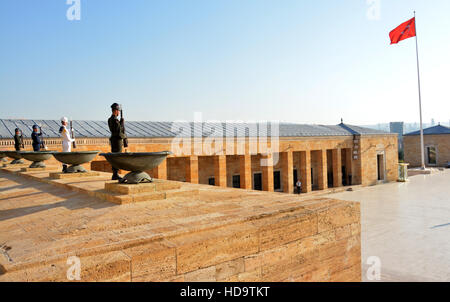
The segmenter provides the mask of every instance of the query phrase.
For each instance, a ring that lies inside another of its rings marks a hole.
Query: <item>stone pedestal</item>
[[[177,189],[181,188],[181,183],[177,182],[166,181],[160,180],[155,179],[152,183],[132,184],[130,185],[126,184],[122,184],[115,182],[105,182],[105,190],[109,192],[121,194],[136,194],[148,192],[152,192]]]
[[[118,204],[125,204],[158,200],[162,200],[174,197],[185,196],[193,196],[199,193],[198,188],[182,188],[182,183],[180,182],[170,181],[157,179],[153,179],[153,183],[129,184],[123,184],[113,181],[115,182],[110,181],[105,183],[104,190],[101,192],[96,192],[95,197]]]

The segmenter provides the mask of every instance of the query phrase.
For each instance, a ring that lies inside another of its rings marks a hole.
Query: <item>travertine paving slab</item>
[[[370,266],[367,262],[371,256],[377,257],[381,262],[381,281],[393,282],[450,281],[450,169],[445,171],[429,175],[418,175],[411,177],[407,183],[393,183],[362,189],[355,192],[348,192],[329,195],[330,198],[336,198],[361,201],[362,252],[363,280],[370,281],[367,277],[367,271]],[[329,219],[329,223],[333,223],[334,219]]]

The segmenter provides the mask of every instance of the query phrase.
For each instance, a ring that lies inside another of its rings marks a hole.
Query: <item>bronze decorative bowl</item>
[[[31,168],[44,168],[46,167],[44,163],[44,161],[50,159],[52,156],[53,152],[49,151],[36,152],[30,151],[20,151],[19,153],[21,154],[23,158],[27,160],[32,162],[32,164],[28,167]]]
[[[79,152],[54,152],[52,153],[56,160],[62,163],[71,166],[67,168],[67,173],[84,173],[88,171],[81,165],[91,161],[95,158],[100,151],[81,151]]]
[[[13,160],[10,164],[14,165],[17,164],[24,164],[24,161],[22,159],[22,155],[17,151],[3,151],[3,152],[6,156],[7,157],[12,158]]]
[[[161,152],[135,153],[101,153],[100,155],[106,158],[106,159],[114,168],[123,170],[130,171],[121,181],[121,183],[136,184],[146,182],[151,182],[152,178],[144,171],[147,171],[157,167],[172,153],[168,151]]]

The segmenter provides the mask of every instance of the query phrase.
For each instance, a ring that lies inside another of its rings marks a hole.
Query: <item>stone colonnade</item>
[[[190,182],[197,184],[210,184],[220,187],[230,187],[260,190],[272,192],[276,191],[288,193],[294,193],[296,180],[300,179],[302,183],[302,192],[306,193],[316,190],[324,190],[330,187],[338,187],[355,184],[351,181],[352,169],[351,148],[339,149],[328,150],[287,151],[274,154],[265,155],[261,154],[255,155],[231,155],[170,157],[150,173],[156,178]]]

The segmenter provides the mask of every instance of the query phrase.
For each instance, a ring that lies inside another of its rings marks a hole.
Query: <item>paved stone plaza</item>
[[[450,281],[450,169],[440,173],[426,176],[420,175],[411,177],[409,183],[392,183],[380,186],[365,188],[352,192],[347,192],[329,195],[335,198],[349,200],[361,201],[362,244],[363,280],[367,281],[366,272],[368,267],[366,263],[369,256],[378,256],[381,261],[381,281]]]

